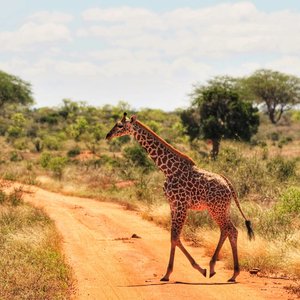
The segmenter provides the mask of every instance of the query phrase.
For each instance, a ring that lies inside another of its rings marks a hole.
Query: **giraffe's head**
[[[114,126],[106,136],[106,139],[109,140],[115,137],[118,137],[126,135],[130,135],[133,133],[132,126],[133,124],[136,120],[136,116],[134,115],[129,119],[126,117],[128,113],[124,112],[123,119],[122,117],[121,121],[117,122]]]

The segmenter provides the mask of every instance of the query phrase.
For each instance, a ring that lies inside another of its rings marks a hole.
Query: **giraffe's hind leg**
[[[234,273],[232,277],[227,281],[231,282],[235,282],[236,277],[239,275],[239,267],[237,247],[237,242],[238,232],[230,219],[229,212],[227,209],[222,212],[214,210],[208,210],[211,216],[216,222],[219,225],[221,233],[220,234],[220,238],[218,244],[210,262],[210,278],[216,274],[215,269],[216,262],[218,258],[219,253],[227,237],[228,237],[231,245],[233,257],[234,265]]]
[[[209,277],[211,278],[212,277],[216,274],[215,269],[216,262],[218,258],[219,253],[227,237],[227,233],[225,229],[224,228],[220,228],[221,232],[220,234],[220,238],[218,244],[214,253],[211,259],[210,264],[210,273]]]
[[[235,282],[236,277],[238,276],[240,272],[238,259],[237,244],[238,231],[237,230],[229,218],[230,217],[224,217],[221,222],[219,218],[215,219],[220,227],[221,232],[219,241],[215,251],[210,262],[210,277],[214,276],[216,274],[215,269],[215,265],[218,258],[219,253],[223,244],[227,237],[228,237],[231,245],[233,257],[234,267],[234,273],[232,277],[227,281],[230,282]]]

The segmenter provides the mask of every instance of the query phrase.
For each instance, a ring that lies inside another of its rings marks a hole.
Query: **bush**
[[[14,162],[21,161],[22,159],[21,155],[16,151],[12,151],[10,154],[10,161]]]
[[[46,152],[42,153],[42,154],[40,158],[40,164],[43,168],[47,168],[52,157],[50,153]]]
[[[43,143],[45,147],[49,150],[59,150],[61,146],[61,144],[59,140],[54,136],[48,136],[44,138]]]
[[[291,214],[296,216],[300,216],[300,188],[298,187],[290,187],[281,195],[280,200],[277,205],[277,209],[283,214]]]
[[[81,150],[78,146],[77,146],[73,148],[68,151],[67,156],[70,157],[75,157],[80,154]]]
[[[283,181],[284,181],[296,175],[296,161],[294,160],[284,160],[282,157],[278,156],[269,161],[267,164],[267,168],[268,172],[274,175],[278,180]]]
[[[280,134],[277,132],[272,132],[266,136],[268,137],[268,138],[273,141],[278,141],[279,139]]]
[[[43,144],[41,140],[42,139],[36,138],[33,143],[34,143],[35,149],[37,152],[41,152],[43,148]]]
[[[145,169],[145,171],[150,171],[154,169],[154,165],[152,161],[148,158],[147,154],[144,149],[143,149],[138,145],[132,145],[134,146],[129,146],[124,149],[124,158],[128,161],[135,166],[141,167]]]
[[[294,234],[294,230],[291,218],[285,214],[280,213],[280,211],[276,210],[276,205],[275,208],[269,210],[261,213],[258,217],[258,221],[254,229],[262,236],[266,239],[271,240],[275,240],[282,239],[285,241]]]

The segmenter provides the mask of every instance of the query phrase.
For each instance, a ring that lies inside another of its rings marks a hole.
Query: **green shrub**
[[[285,181],[292,177],[296,175],[296,161],[294,160],[286,160],[282,158],[284,157],[278,156],[269,161],[266,166],[269,173],[274,175],[277,179],[281,181]]]
[[[298,110],[294,110],[292,113],[292,117],[291,117],[293,121],[300,122],[300,111]]]
[[[258,217],[258,221],[255,225],[255,230],[262,236],[266,239],[271,240],[275,240],[282,239],[285,241],[294,234],[294,230],[292,220],[288,215],[281,213],[274,208],[269,210],[261,213]]]
[[[52,157],[50,153],[46,152],[42,153],[42,154],[40,158],[40,164],[43,168],[47,168]]]
[[[81,150],[78,146],[77,146],[73,148],[68,151],[67,156],[70,157],[75,157],[80,154]]]
[[[44,146],[49,150],[59,150],[61,148],[61,144],[59,140],[54,136],[46,136],[43,141]]]
[[[51,170],[54,174],[56,176],[60,179],[61,179],[63,171],[64,168],[67,162],[67,158],[63,157],[53,157],[49,162],[48,166],[49,170]]]
[[[145,150],[140,147],[140,146],[136,144],[136,145],[126,147],[124,150],[124,158],[128,161],[134,166],[136,166],[141,167],[145,169],[145,171],[150,171],[154,169],[154,165],[152,161],[149,159],[147,154]]]
[[[16,151],[12,151],[10,154],[10,161],[14,162],[21,161],[22,159],[21,155]]]
[[[22,137],[23,138],[19,138],[15,140],[14,140],[13,144],[14,148],[15,148],[19,150],[24,150],[28,148],[28,140],[26,138]]]
[[[268,138],[273,141],[278,141],[280,136],[281,135],[277,132],[272,132],[266,136],[268,137]]]
[[[41,139],[40,138],[36,138],[33,142],[35,147],[35,149],[37,152],[41,152],[43,148],[43,144]]]
[[[300,188],[298,187],[290,187],[281,195],[280,200],[277,205],[277,208],[281,214],[291,214],[296,216],[300,216]]]

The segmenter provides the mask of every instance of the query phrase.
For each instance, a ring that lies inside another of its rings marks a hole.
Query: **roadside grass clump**
[[[70,269],[66,264],[64,258],[61,253],[61,238],[57,233],[54,224],[41,209],[34,208],[24,203],[22,199],[22,189],[20,188],[7,193],[0,189],[0,295],[0,299],[6,300],[15,299],[68,299],[72,291],[72,278]]]

